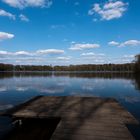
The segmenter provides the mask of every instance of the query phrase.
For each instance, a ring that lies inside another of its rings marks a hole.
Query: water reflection
[[[23,78],[27,77],[30,78],[37,77],[41,77],[39,78],[44,77],[42,78],[47,77],[66,77],[75,78],[73,77],[82,78],[94,78],[111,79],[128,79],[132,80],[133,84],[135,85],[136,89],[140,90],[140,75],[136,75],[132,73],[114,73],[108,72],[104,73],[98,72],[100,73],[88,72],[18,72],[14,73],[8,72],[2,72],[4,73],[0,73],[0,79],[15,78],[20,78],[25,77]],[[17,90],[21,91],[25,91],[28,89],[25,87],[17,87]],[[59,81],[58,85],[65,85],[70,84],[65,82],[67,81],[63,81],[60,83]],[[2,91],[6,91],[6,87],[4,87],[0,86],[0,92]],[[87,86],[89,85],[85,86],[85,88],[91,87]]]
[[[13,105],[9,104],[5,105],[0,105],[0,111],[3,110],[5,110],[13,107]]]
[[[137,110],[140,110],[140,78],[138,75],[136,76],[132,73],[104,73],[82,72],[44,72],[46,73],[35,72],[9,73],[11,72],[7,73],[0,73],[0,110],[4,110],[10,107],[18,104],[34,96],[40,95],[53,96],[86,96],[107,97],[111,97],[116,99],[122,103],[130,112],[137,116],[137,118],[140,118],[140,112]]]
[[[96,73],[92,72],[17,72],[13,73],[9,72],[2,72],[4,73],[0,73],[0,79],[3,78],[19,77],[39,77],[37,76],[42,77],[54,77],[52,76],[59,77],[63,77],[61,76],[70,77],[74,77],[89,78],[110,78],[108,79],[117,78],[132,79],[134,78],[134,74],[132,73],[127,72],[125,73],[121,73],[117,72],[119,73],[112,72],[114,73],[108,72],[104,72],[106,73],[100,72]]]
[[[134,75],[135,78],[134,83],[136,87],[136,89],[140,90],[140,74]]]
[[[54,94],[59,93],[63,93],[64,92],[64,88],[62,87],[56,86],[54,87],[53,85],[52,87],[44,88],[43,90],[43,88],[39,91],[42,93]]]

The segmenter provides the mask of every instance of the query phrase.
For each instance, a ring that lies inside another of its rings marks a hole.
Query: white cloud
[[[36,54],[34,53],[33,53],[25,51],[9,52],[5,51],[0,51],[0,56],[3,57],[9,57],[13,56],[11,57],[16,56],[32,56]]]
[[[124,55],[123,58],[135,58],[135,55]]]
[[[33,54],[29,52],[25,51],[19,51],[12,54],[15,55],[23,55],[32,56]]]
[[[70,57],[57,57],[57,60],[61,60],[65,61],[70,60]]]
[[[52,4],[52,0],[2,0],[2,1],[11,6],[14,7],[22,9],[26,7],[50,7]]]
[[[81,50],[88,49],[99,48],[101,46],[98,44],[92,44],[86,43],[88,44],[72,44],[70,48],[68,49],[73,50]]]
[[[0,40],[10,39],[14,38],[14,35],[10,33],[2,32],[0,32]]]
[[[138,40],[129,40],[121,43],[114,41],[109,42],[108,45],[112,46],[123,47],[131,47],[140,46],[140,41]]]
[[[108,63],[122,64],[126,63],[130,63],[134,61],[135,59],[135,54],[124,54],[124,55],[114,58],[110,58],[110,62]]]
[[[29,21],[28,17],[22,14],[20,14],[19,17],[22,21],[28,22]]]
[[[0,51],[0,57],[5,56],[11,54],[9,52],[5,51]]]
[[[12,14],[4,10],[0,9],[0,16],[10,17],[8,18],[15,20],[16,19],[15,15]]]
[[[132,47],[135,46],[140,46],[140,41],[138,40],[130,40],[126,41],[120,44],[119,47],[132,46]]]
[[[121,59],[120,60],[120,64],[121,62],[122,60],[122,63],[128,63],[132,62],[135,58],[135,55],[131,55],[133,54],[129,55],[123,55]]]
[[[92,56],[96,54],[92,52],[91,52],[87,53],[82,53],[81,56]]]
[[[104,56],[106,55],[102,53],[96,54],[92,52],[88,52],[90,53],[82,53],[81,56]]]
[[[51,65],[49,64],[56,65],[60,65],[77,64],[87,64],[92,63],[90,64],[99,63],[103,63],[105,58],[105,55],[100,53],[95,54],[92,52],[87,53],[83,53],[82,52],[81,57],[76,57],[74,58],[70,56],[64,56],[64,52],[63,50],[49,49],[47,50],[39,50],[31,52],[27,51],[15,51],[17,52],[2,51],[1,49],[0,54],[0,59],[1,63],[18,64],[25,64],[38,65]],[[55,57],[52,55],[53,56],[49,56],[52,54],[56,54],[61,55]]]
[[[127,10],[128,3],[125,3],[120,0],[115,1],[111,0],[110,0],[104,4],[101,4],[97,3],[93,5],[92,10],[91,8],[88,12],[89,15],[97,15],[99,16],[101,20],[109,20],[116,19],[122,17],[123,13]]]
[[[36,52],[21,51],[13,52],[4,51],[0,51],[0,61],[4,63],[19,64],[38,64],[42,63],[42,64],[46,62],[46,58],[43,58],[41,53],[39,56]]]
[[[44,50],[38,50],[37,53],[40,54],[63,54],[64,52],[64,50],[54,49],[48,49]]]
[[[83,53],[81,54],[81,58],[80,59],[82,63],[85,62],[83,63],[89,64],[89,62],[93,64],[96,63],[104,63],[106,60],[106,56],[105,58],[106,55],[102,53],[97,53],[89,52],[87,53]]]
[[[113,46],[118,46],[119,44],[119,43],[115,41],[112,41],[108,43],[108,45]]]
[[[26,65],[31,64],[36,64],[34,65],[39,64],[43,64],[47,61],[44,57],[44,59],[39,57],[16,57],[18,58],[13,58],[11,62],[15,64],[24,64],[22,65],[28,64]],[[8,61],[9,61],[9,60],[8,59]]]
[[[21,57],[23,56],[26,57],[24,56],[28,57],[32,58],[29,56],[35,56],[33,57],[41,56],[43,54],[63,54],[64,52],[64,50],[50,49],[46,49],[48,50],[38,50],[35,52],[21,51],[14,52],[2,51],[1,49],[0,54],[0,56],[10,57],[8,56]],[[68,57],[57,57],[60,59],[66,59],[67,58],[68,60]]]

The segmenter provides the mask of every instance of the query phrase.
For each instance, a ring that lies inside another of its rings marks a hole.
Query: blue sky
[[[0,63],[22,64],[45,65],[58,65],[81,64],[93,64],[116,63],[127,63],[133,61],[135,55],[140,53],[140,10],[139,8],[140,4],[140,0],[0,0]]]

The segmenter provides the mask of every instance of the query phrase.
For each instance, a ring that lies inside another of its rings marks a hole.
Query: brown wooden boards
[[[138,124],[138,121],[126,110],[115,100],[110,98],[106,99],[93,97],[77,97],[73,96],[63,97],[59,97],[45,96],[37,99],[32,102],[30,102],[24,106],[24,105],[18,110],[14,111],[11,116],[18,117],[24,117],[28,118],[32,117],[43,118],[59,117],[61,118],[59,123],[56,128],[51,138],[51,140],[110,140],[123,140],[128,139],[126,140],[131,140],[135,139],[133,137],[127,128],[125,124]]]

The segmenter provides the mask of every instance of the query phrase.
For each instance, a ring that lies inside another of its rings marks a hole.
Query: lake
[[[0,73],[0,112],[2,112],[9,108],[13,107],[33,97],[38,95],[51,96],[70,96],[101,97],[105,98],[108,97],[114,98],[116,99],[129,111],[139,120],[140,120],[140,81],[138,76],[133,76],[133,74],[131,73],[112,73],[108,72],[104,73],[84,72],[41,72],[43,73],[37,72],[28,72],[24,73],[24,72],[20,73],[16,72],[17,73],[12,73],[8,72],[10,73]]]

